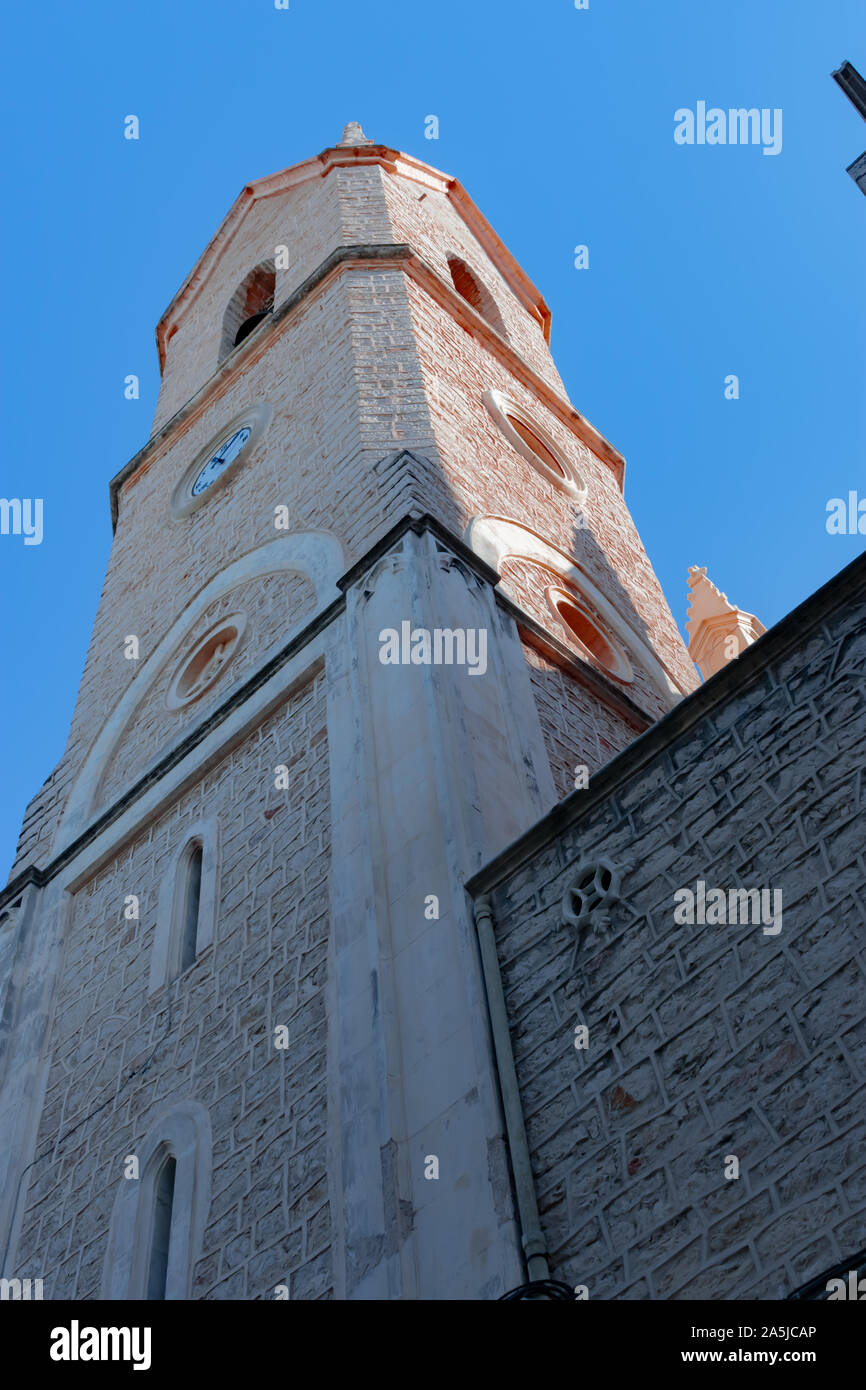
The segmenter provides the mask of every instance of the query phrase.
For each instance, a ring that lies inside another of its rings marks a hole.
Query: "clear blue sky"
[[[866,8],[861,0],[592,0],[586,12],[570,0],[449,0],[413,4],[384,0],[291,0],[288,12],[265,0],[89,0],[86,5],[46,0],[4,8],[5,275],[0,496],[44,498],[44,540],[38,547],[0,535],[2,626],[0,876],[11,862],[24,806],[62,754],[111,543],[107,482],[147,440],[158,387],[154,324],[244,184],[335,144],[346,121],[459,177],[545,296],[553,311],[552,347],[573,402],[627,457],[626,496],[678,622],[685,623],[688,565],[701,563],[730,598],[771,625],[861,551],[865,537],[826,535],[826,499],[866,487],[863,463],[866,201],[844,169],[866,146],[866,126],[828,75],[846,57],[866,71]],[[754,147],[676,146],[673,112],[701,100],[710,106],[783,108],[783,148],[775,158]],[[122,139],[123,118],[140,116],[140,142]],[[126,374],[141,376],[141,400],[123,399]],[[590,246],[590,270],[572,268],[577,243]],[[740,376],[740,400],[723,399],[726,374]],[[439,141],[423,138],[429,114],[440,118]]]

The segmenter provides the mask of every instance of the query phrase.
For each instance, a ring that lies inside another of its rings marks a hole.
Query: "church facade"
[[[26,812],[15,863],[0,902],[0,1266],[5,1277],[43,1278],[46,1298],[297,1299],[492,1299],[547,1273],[589,1287],[595,1274],[573,1203],[604,1204],[592,1181],[573,1184],[562,1164],[603,1161],[565,1136],[552,1169],[538,1155],[550,1129],[571,1127],[552,1016],[540,1005],[530,1050],[557,1059],[525,1069],[517,1031],[541,981],[504,978],[491,923],[528,952],[556,996],[561,944],[541,946],[501,855],[528,833],[542,836],[562,875],[577,851],[551,847],[565,808],[597,804],[599,780],[733,673],[737,661],[702,688],[623,499],[624,459],[569,402],[548,347],[550,313],[538,292],[457,182],[349,126],[338,146],[245,189],[157,325],[162,383],[150,440],[110,483],[113,547],[65,754]],[[593,1098],[605,1091],[602,1046],[617,1049],[617,1066],[643,1061],[600,1035],[594,996],[569,997],[559,1000],[575,1105],[587,1065],[570,1037],[588,1009]],[[647,1292],[606,1225],[610,1268],[589,1296],[666,1296],[666,1284]],[[544,928],[579,939],[584,924],[558,878]],[[659,1044],[614,995],[632,986],[601,973],[619,1028],[637,1030],[649,1056]],[[634,811],[626,833],[650,854],[651,814]],[[664,957],[662,920],[642,932],[646,960]],[[659,1095],[668,1127],[691,1122],[672,1091]],[[703,637],[714,652],[728,616],[710,605]],[[601,855],[625,889],[619,839]],[[737,617],[745,646],[758,633],[749,614]],[[645,1181],[627,1161],[610,1182]],[[682,859],[683,888],[703,863]]]

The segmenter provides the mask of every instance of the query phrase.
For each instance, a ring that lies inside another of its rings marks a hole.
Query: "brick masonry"
[[[801,633],[798,613],[784,621],[796,644],[781,656],[762,660],[766,637],[739,660],[751,679],[739,687],[734,666],[691,698],[707,711],[689,724],[688,701],[649,734],[655,751],[632,772],[640,741],[607,768],[604,793],[582,814],[579,791],[532,832],[531,847],[509,851],[487,872],[509,1023],[542,1221],[555,1278],[587,1286],[590,1298],[719,1299],[783,1296],[866,1245],[866,869],[864,865],[862,749],[865,731],[866,569],[861,561],[821,626]],[[710,886],[779,888],[783,895],[783,926],[777,937],[750,925],[676,925],[673,893],[702,879]],[[604,855],[623,870],[621,899],[610,906],[610,922],[576,932],[563,924],[562,897],[582,861]],[[740,1178],[724,1179],[725,1155],[739,1157]],[[574,1048],[574,1029],[589,1027],[589,1050]],[[713,703],[712,692],[727,677],[726,698]]]
[[[176,1099],[196,1099],[210,1108],[214,1132],[212,1197],[201,1257],[193,1273],[192,1298],[273,1299],[275,1285],[288,1282],[292,1299],[329,1297],[332,1290],[330,1210],[325,1155],[327,1124],[325,987],[328,945],[329,795],[323,680],[321,673],[113,860],[77,891],[64,957],[53,1032],[49,1078],[23,1224],[19,1262],[44,1270],[46,1298],[99,1298],[109,1219],[126,1154],[134,1154],[156,1105]],[[184,974],[148,998],[146,986],[161,876],[189,826],[204,814],[219,817],[228,828],[220,847],[218,937]],[[274,791],[273,767],[281,762],[291,766],[291,790]],[[132,892],[140,897],[140,921],[123,920],[124,898]],[[290,1048],[275,1049],[273,1029],[279,1022],[289,1026]]]
[[[261,665],[269,650],[281,645],[292,628],[315,608],[315,593],[309,581],[300,575],[268,574],[231,589],[208,607],[196,623],[175,658],[166,665],[132,715],[120,748],[105,769],[97,796],[97,805],[107,805],[145,770],[145,768],[210,712]],[[225,676],[192,705],[176,710],[167,708],[166,697],[178,669],[208,630],[236,611],[244,612],[249,623]]]
[[[496,238],[443,176],[381,152],[334,152],[247,189],[160,323],[163,379],[150,441],[111,486],[117,526],[64,758],[27,809],[12,877],[36,865],[21,914],[0,943],[9,976],[27,973],[27,989],[3,1013],[11,1040],[0,1063],[0,1119],[24,1113],[11,1138],[0,1134],[0,1214],[11,1212],[16,1268],[38,1263],[49,1296],[96,1297],[122,1159],[147,1137],[154,1107],[175,1099],[206,1106],[214,1138],[212,1200],[191,1296],[260,1299],[288,1280],[291,1298],[440,1296],[445,1285],[477,1298],[509,1286],[519,1261],[509,1189],[490,1156],[505,1151],[464,879],[569,789],[575,761],[598,770],[671,703],[638,661],[629,686],[573,667],[589,660],[542,601],[549,573],[522,553],[539,539],[597,591],[681,693],[698,681],[627,507],[618,455],[570,406],[546,343],[544,303]],[[207,816],[221,825],[215,937],[181,980],[149,995],[159,890],[189,825]],[[362,595],[336,581],[411,513],[430,513],[458,546],[475,520],[501,517],[525,528],[502,563],[502,604],[462,565],[414,540]],[[434,626],[449,612],[489,623],[491,673],[461,688],[462,671],[383,671],[373,610],[396,622],[420,612]],[[486,391],[508,392],[587,482],[580,526],[574,497],[513,448],[483,402]],[[236,610],[247,615],[241,645],[213,687],[188,708],[168,709],[169,682],[206,630]],[[197,510],[176,517],[170,499],[195,458],[254,406],[263,431]],[[290,247],[290,268],[277,274],[274,313],[222,361],[226,315],[241,283],[281,245]],[[417,1177],[412,1145],[441,1143],[446,1133],[457,1176],[437,1189]],[[495,305],[493,330],[453,287],[447,256],[463,258]],[[306,628],[298,667],[268,674],[268,658]],[[286,1057],[272,1049],[271,1028],[284,1020],[299,1040]],[[327,553],[327,564],[279,568],[273,546],[287,557]],[[414,920],[434,880],[442,918]],[[143,905],[139,924],[123,922],[123,899],[135,892]],[[525,641],[508,601],[545,631]],[[289,764],[291,792],[272,792],[274,766]],[[311,662],[322,663],[314,685],[296,687]],[[128,636],[139,639],[140,663],[125,658]],[[275,508],[286,508],[289,530],[275,530]],[[326,1044],[324,989],[331,991]]]
[[[602,591],[652,647],[685,692],[695,688],[697,678],[614,474],[497,355],[412,282],[409,291],[443,481],[449,503],[441,518],[459,532],[474,515],[511,517],[565,553]],[[504,438],[481,398],[487,389],[503,390],[534,417],[584,478],[588,492],[580,507],[587,524],[579,526],[576,502],[517,453]],[[520,603],[531,611],[540,584],[521,584],[517,566],[511,568]],[[425,497],[425,508],[438,513],[443,504],[436,493]]]
[[[584,654],[580,645],[560,618],[553,614],[545,596],[547,586],[562,587],[561,581],[555,573],[539,564],[507,557],[501,565],[502,590],[517,601],[522,609],[581,658]],[[632,656],[631,663],[633,680],[615,682],[652,719],[659,718],[665,709],[659,692],[637,660]],[[582,605],[587,614],[595,620],[600,630],[604,632],[604,623],[588,600],[584,599]],[[610,706],[605,708],[605,715],[610,717]],[[573,683],[565,676],[568,685]]]
[[[638,731],[623,717],[593,697],[559,667],[528,643],[524,643],[524,653],[529,669],[543,734],[558,797],[562,798],[574,791],[576,767],[583,766],[592,774],[633,741]]]
[[[303,300],[266,344],[249,338],[233,356],[233,369],[208,392],[202,405],[168,431],[147,460],[120,488],[116,534],[63,759],[27,809],[12,874],[45,861],[71,784],[95,735],[122,696],[136,668],[123,654],[126,635],[137,635],[144,658],[225,561],[274,539],[274,506],[287,506],[292,530],[328,530],[338,535],[351,562],[409,510],[430,511],[459,535],[477,515],[513,516],[573,559],[645,639],[684,692],[698,680],[611,468],[525,383],[523,363],[556,393],[563,411],[571,409],[540,324],[510,287],[494,260],[441,190],[427,189],[380,165],[358,164],[251,202],[238,233],[204,271],[195,271],[190,296],[170,333],[153,436],[210,381],[218,365],[225,309],[245,275],[282,245],[291,247],[291,268],[277,273],[276,310],[338,247],[409,245],[452,292],[447,253],[463,256],[495,300],[506,338],[490,344],[393,263],[349,264]],[[169,517],[169,497],[190,461],[241,411],[264,402],[273,408],[273,418],[249,457],[207,505],[178,525]],[[506,391],[534,416],[586,478],[588,530],[576,526],[575,503],[510,446],[481,401],[488,387]],[[517,560],[508,581],[515,598],[529,613],[539,609],[541,579]],[[659,699],[638,670],[632,693],[655,718]],[[544,609],[545,621],[562,640],[562,626]]]

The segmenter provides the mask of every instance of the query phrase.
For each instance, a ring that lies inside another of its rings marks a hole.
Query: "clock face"
[[[193,482],[191,492],[192,496],[198,496],[207,490],[222,473],[237,457],[250,437],[252,432],[250,427],[245,426],[232,434],[224,440],[200,471]]]

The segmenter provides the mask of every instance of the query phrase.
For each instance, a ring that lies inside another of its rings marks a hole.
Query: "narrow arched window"
[[[211,1185],[212,1137],[209,1110],[198,1101],[185,1100],[159,1110],[150,1129],[132,1145],[140,1161],[140,1180],[134,1182],[119,1176],[106,1247],[101,1296],[105,1300],[189,1300],[193,1273],[201,1252],[203,1235],[210,1207]]]
[[[176,1159],[169,1155],[160,1167],[155,1183],[152,1227],[146,1296],[148,1300],[164,1300],[166,1296],[167,1279],[176,1172]]]
[[[276,277],[274,261],[264,261],[250,271],[235,291],[225,310],[219,356],[220,363],[273,311],[276,284]]]
[[[447,262],[454,288],[503,338],[507,338],[505,326],[493,296],[462,258],[450,255]]]
[[[147,993],[152,995],[193,966],[213,944],[219,877],[219,827],[215,818],[207,818],[187,825],[182,839],[178,841],[173,859],[167,866],[162,876]]]
[[[235,346],[239,345],[269,313],[271,309],[265,309],[257,312],[245,319],[238,330],[235,337]]]
[[[195,842],[185,860],[185,880],[180,901],[180,919],[179,926],[181,945],[179,966],[181,971],[186,970],[196,960],[201,896],[203,849],[201,842]]]

